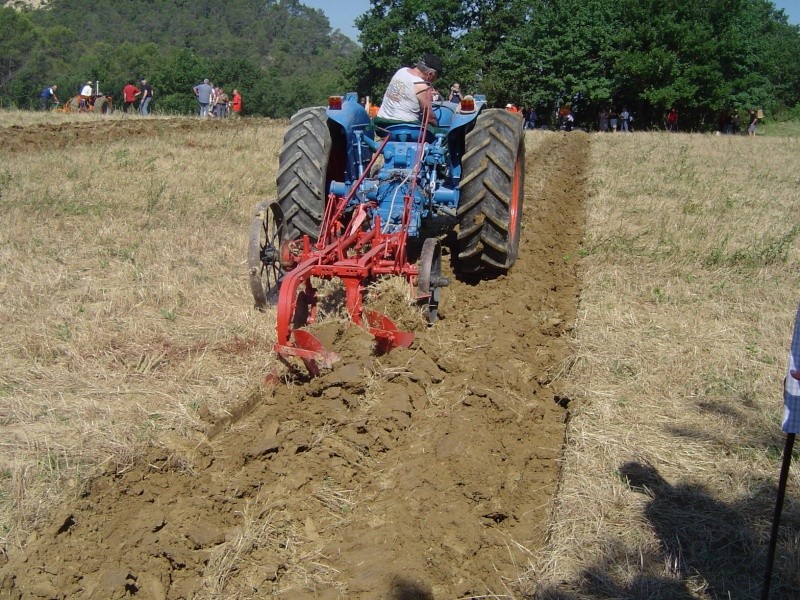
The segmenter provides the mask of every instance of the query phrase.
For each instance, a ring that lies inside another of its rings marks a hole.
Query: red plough
[[[300,328],[316,321],[317,297],[311,278],[331,279],[338,278],[344,283],[347,312],[353,322],[366,328],[375,338],[378,351],[384,353],[396,347],[409,347],[415,337],[412,332],[400,331],[390,318],[377,312],[363,310],[363,296],[367,283],[385,275],[403,276],[412,286],[418,283],[420,268],[408,261],[406,249],[408,224],[411,212],[411,196],[404,197],[403,226],[395,233],[382,233],[380,216],[368,214],[375,206],[369,203],[359,204],[345,216],[346,209],[364,176],[353,185],[347,196],[339,198],[332,194],[328,198],[319,238],[313,244],[307,235],[297,240],[283,242],[280,249],[281,267],[285,273],[280,283],[277,306],[277,342],[273,348],[284,363],[288,357],[300,358],[312,376],[319,376],[319,368],[328,368],[340,358],[336,353],[326,350],[323,345],[313,334]],[[423,293],[419,299],[427,299]]]

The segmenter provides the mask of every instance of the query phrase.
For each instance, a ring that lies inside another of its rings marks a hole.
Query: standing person
[[[748,134],[750,136],[755,136],[757,122],[758,120],[757,111],[752,107],[748,112],[749,117]]]
[[[565,120],[565,131],[570,132],[572,131],[575,118],[571,107],[568,107],[568,111]]]
[[[79,107],[81,111],[86,111],[90,108],[88,102],[92,95],[92,81],[90,80],[85,84],[84,84],[80,92],[79,103]]]
[[[206,77],[201,84],[196,85],[193,89],[193,91],[197,98],[198,102],[198,113],[200,117],[207,117],[209,113],[209,107],[213,90],[213,88],[209,80]]]
[[[224,88],[220,86],[216,95],[214,102],[214,116],[219,117],[228,117],[229,99],[228,95],[224,92]]]
[[[221,88],[218,86],[212,84],[212,92],[210,97],[209,106],[209,112],[208,116],[213,117],[218,116],[219,110],[217,105],[219,97],[221,93]]]
[[[140,81],[142,86],[141,91],[141,96],[139,106],[139,112],[141,116],[149,116],[149,106],[153,96],[153,91],[152,87],[145,78]]]
[[[607,132],[609,128],[609,118],[610,114],[607,108],[602,108],[599,114],[599,120],[598,127],[600,132]]]
[[[237,89],[234,89],[232,93],[232,102],[231,106],[233,113],[237,116],[241,116],[242,106],[242,97],[240,93]]]
[[[567,123],[567,117],[570,113],[571,110],[569,104],[563,104],[558,110],[557,114],[558,116],[558,128],[565,131]]]
[[[129,81],[123,88],[122,92],[123,96],[123,112],[129,114],[137,98],[142,92],[133,83],[133,81]]]
[[[609,119],[610,126],[612,133],[616,133],[618,129],[619,121],[619,116],[615,108],[612,107],[610,112]]]
[[[623,107],[623,109],[620,114],[621,124],[621,128],[622,132],[626,133],[630,133],[630,114],[627,107]]]
[[[678,128],[678,113],[677,109],[673,106],[667,115],[666,120],[667,127],[668,131],[673,132],[677,132]]]
[[[56,95],[57,85],[52,85],[44,88],[40,94],[39,98],[40,110],[45,111],[49,111],[53,103],[57,105],[59,101]]]
[[[454,103],[460,103],[463,97],[461,91],[459,82],[454,82],[450,89],[450,94],[448,100]]]
[[[525,126],[526,129],[535,130],[537,125],[538,118],[538,114],[534,106],[528,111]]]
[[[437,119],[431,108],[431,100],[435,91],[432,84],[441,74],[443,65],[441,59],[435,54],[425,53],[422,59],[413,67],[403,67],[394,74],[385,92],[377,117],[383,119],[401,122],[422,123],[424,117],[429,119],[430,125],[437,125]]]

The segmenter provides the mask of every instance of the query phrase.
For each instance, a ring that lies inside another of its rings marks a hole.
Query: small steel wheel
[[[256,309],[263,310],[269,305],[276,305],[278,298],[278,292],[284,273],[280,262],[281,241],[284,237],[285,227],[282,211],[277,201],[262,201],[256,207],[251,223],[248,250],[248,263],[250,286]]]
[[[426,317],[429,324],[435,323],[438,318],[438,310],[441,288],[449,285],[449,280],[441,275],[442,262],[441,257],[441,244],[436,238],[429,238],[424,241],[419,261],[419,271],[417,287],[420,302],[426,310]]]

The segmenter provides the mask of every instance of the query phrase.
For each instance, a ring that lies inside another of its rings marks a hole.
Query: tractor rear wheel
[[[480,114],[474,128],[466,137],[466,151],[462,159],[463,177],[460,184],[460,198],[458,210],[459,228],[457,235],[458,252],[456,266],[460,273],[481,273],[504,272],[512,267],[518,257],[524,188],[524,138],[520,114],[499,109],[487,109]]]
[[[98,113],[103,114],[108,114],[110,111],[110,105],[106,97],[101,97],[96,98],[94,105],[93,110]]]
[[[333,179],[344,180],[346,150],[343,132],[338,132],[330,127],[324,107],[312,107],[301,110],[292,117],[280,154],[277,178],[277,196],[285,219],[286,239],[292,240],[307,234],[313,242],[318,238],[330,184]]]

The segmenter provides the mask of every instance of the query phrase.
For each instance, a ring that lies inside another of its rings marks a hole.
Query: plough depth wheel
[[[263,201],[256,206],[255,213],[251,221],[250,234],[248,249],[248,264],[250,285],[254,300],[255,307],[260,310],[264,310],[268,305],[275,305],[278,300],[278,290],[284,274],[281,264],[281,240],[284,239],[285,227],[282,211],[279,204],[274,201]]]
[[[417,287],[420,302],[427,309],[425,315],[429,324],[435,323],[438,318],[438,309],[441,291],[441,287],[449,285],[449,280],[442,276],[441,246],[439,240],[432,238],[427,238],[424,243],[419,260],[419,271]]]

